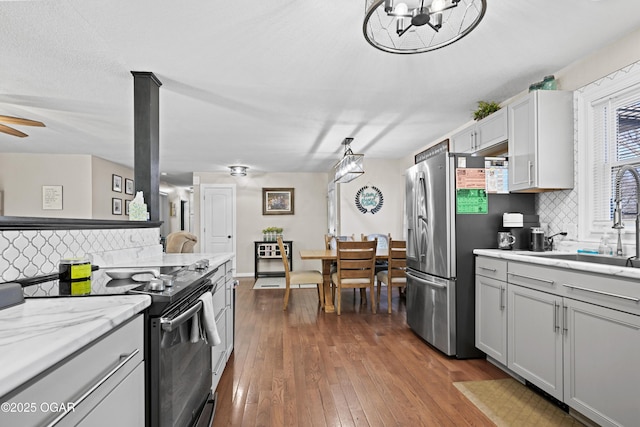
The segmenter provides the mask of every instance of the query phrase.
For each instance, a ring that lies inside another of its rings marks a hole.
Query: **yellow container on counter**
[[[59,266],[59,295],[69,295],[73,296],[80,295],[87,295],[91,293],[91,275],[92,269],[90,260],[88,258],[81,257],[77,258],[69,258],[61,259]]]

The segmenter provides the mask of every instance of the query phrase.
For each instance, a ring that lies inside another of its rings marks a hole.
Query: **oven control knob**
[[[164,291],[165,287],[164,283],[162,279],[153,279],[149,281],[149,290],[152,291],[158,291],[156,292]]]
[[[174,283],[174,277],[170,275],[161,274],[161,275],[157,277],[163,281],[164,288],[165,287],[172,287]]]

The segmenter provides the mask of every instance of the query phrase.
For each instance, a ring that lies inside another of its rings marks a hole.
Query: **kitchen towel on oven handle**
[[[194,323],[197,322],[202,324],[202,328],[204,332],[206,342],[211,346],[216,346],[220,344],[221,340],[217,329],[213,304],[213,297],[211,291],[203,293],[199,298],[202,304],[201,317],[198,322],[195,318],[198,314],[194,316]],[[192,339],[194,336],[193,327],[192,329]]]

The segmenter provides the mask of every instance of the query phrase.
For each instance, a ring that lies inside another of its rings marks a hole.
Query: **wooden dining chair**
[[[291,286],[291,285],[312,284],[317,284],[317,289],[321,308],[324,308],[324,298],[323,277],[321,272],[315,270],[291,271],[283,242],[282,237],[278,235],[277,242],[283,262],[285,273],[286,285],[283,310],[287,310]]]
[[[392,313],[392,291],[393,287],[397,287],[401,288],[406,287],[406,241],[396,240],[390,240],[389,244],[387,264],[388,269],[377,273],[377,292],[378,302],[380,299],[381,287],[383,282],[387,287],[388,314]]]
[[[362,234],[360,239],[364,241],[377,239],[377,250],[388,250],[389,241],[391,240],[391,234],[389,233],[387,234],[370,234],[368,235]],[[382,271],[387,269],[387,260],[381,260],[377,259],[376,262],[376,274]]]
[[[337,299],[336,314],[341,315],[341,293],[343,288],[359,288],[365,290],[369,287],[371,301],[372,313],[376,313],[376,304],[374,287],[375,279],[375,270],[376,248],[377,241],[337,241],[337,271],[331,275],[332,282],[336,289],[336,295],[334,299]]]

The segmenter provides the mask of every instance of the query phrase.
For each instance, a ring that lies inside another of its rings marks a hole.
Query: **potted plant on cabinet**
[[[262,230],[263,236],[263,241],[276,241],[276,240],[278,236],[282,237],[283,228],[279,227],[268,227]]]

